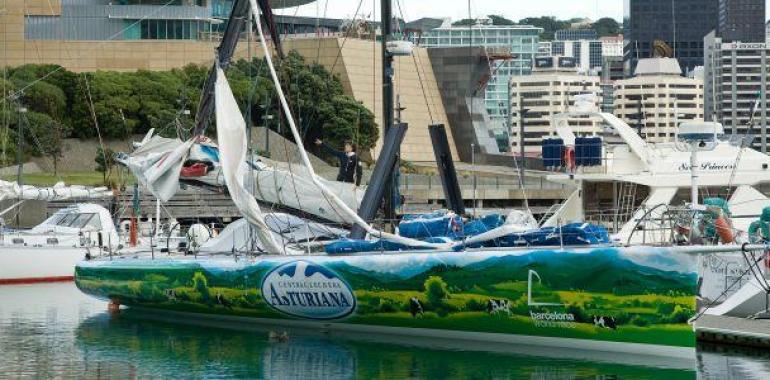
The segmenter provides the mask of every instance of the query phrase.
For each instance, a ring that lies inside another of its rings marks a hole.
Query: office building
[[[625,40],[624,57],[626,71],[629,75],[635,71],[637,60],[645,58],[650,58],[654,56],[654,42],[659,39],[669,45],[672,49],[673,57],[677,59],[683,71],[691,71],[694,67],[703,65],[703,38],[710,32],[718,28],[718,0],[625,0],[624,7],[624,36]]]
[[[552,42],[548,41],[540,41],[538,45],[538,51],[536,55],[536,57],[548,57],[553,56],[552,47]]]
[[[601,89],[602,99],[601,108],[602,112],[610,113],[614,113],[615,85],[615,81],[623,79],[624,75],[623,61],[622,56],[604,56],[600,75],[601,79]]]
[[[768,70],[770,50],[765,42],[754,43],[724,42],[712,32],[705,39],[705,49],[704,53],[705,115],[706,120],[721,122],[727,134],[757,136],[752,142],[756,148],[767,154],[767,130],[768,102],[767,91],[761,91],[768,88]]]
[[[639,61],[634,77],[621,80],[615,82],[615,115],[630,125],[638,128],[645,139],[650,142],[663,142],[674,141],[679,123],[691,120],[704,120],[704,85],[702,79],[683,77],[677,60],[672,58],[647,58]]]
[[[602,42],[598,40],[579,40],[575,41],[552,41],[552,50],[553,56],[571,57],[576,59],[578,71],[585,73],[597,72],[601,69],[602,63],[603,49]]]
[[[555,135],[555,131],[551,123],[555,115],[567,112],[574,103],[574,95],[591,94],[600,100],[600,78],[596,76],[578,75],[576,61],[571,57],[544,57],[536,59],[536,67],[530,76],[516,76],[511,78],[510,83],[511,141],[513,154],[518,154],[523,143],[525,156],[538,156],[542,154],[541,145],[542,140]],[[574,132],[579,136],[595,135],[601,132],[601,119],[594,117],[571,117],[567,119]],[[519,131],[523,128],[523,136]]]
[[[607,36],[599,38],[602,44],[602,53],[603,57],[623,57],[623,53],[624,39],[623,35],[619,35],[615,36]]]
[[[492,63],[493,73],[486,86],[485,93],[485,105],[493,122],[491,127],[495,135],[502,135],[506,133],[508,94],[508,80],[513,76],[529,75],[532,70],[532,62],[539,50],[539,36],[544,30],[538,27],[522,25],[493,25],[486,19],[481,19],[471,26],[453,26],[448,22],[441,26],[423,33],[420,44],[428,48],[433,47],[479,46],[484,47]]]
[[[766,24],[766,41],[764,42],[770,42],[770,22],[769,20]]]
[[[603,56],[603,61],[601,69],[601,75],[603,82],[613,82],[617,80],[624,79],[625,75],[623,61],[622,57],[614,56]]]
[[[555,40],[566,41],[591,40],[598,40],[598,33],[594,29],[582,28],[578,28],[576,29],[563,29],[555,31]]]
[[[721,37],[723,42],[765,42],[765,16],[766,0],[719,0],[719,15],[718,36]]]

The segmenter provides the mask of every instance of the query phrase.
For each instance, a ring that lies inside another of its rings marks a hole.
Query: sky
[[[510,19],[517,20],[527,17],[550,16],[555,16],[560,19],[567,19],[575,17],[587,17],[595,20],[602,17],[612,17],[620,21],[623,14],[623,0],[471,0],[471,14],[474,18],[491,14],[500,14]],[[436,17],[440,18],[449,17],[456,20],[468,17],[468,0],[393,0],[394,14],[398,16],[403,16],[407,20],[413,20],[423,17]],[[326,6],[326,17],[333,18],[352,18],[356,11],[357,5],[362,4],[359,13],[365,16],[372,14],[372,10],[376,7],[377,13],[376,19],[379,19],[379,0],[319,0],[314,3],[299,7],[277,10],[276,13],[283,14],[316,17],[323,17]],[[398,10],[397,2],[401,5],[402,12]]]

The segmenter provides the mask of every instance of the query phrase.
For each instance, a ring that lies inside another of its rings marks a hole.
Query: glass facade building
[[[765,42],[765,28],[766,0],[719,0],[719,35],[724,42]]]
[[[493,121],[501,121],[494,126],[496,135],[507,132],[506,124],[508,117],[508,84],[511,76],[529,75],[532,71],[533,60],[538,53],[539,45],[539,36],[544,29],[532,26],[512,25],[482,25],[478,24],[473,26],[441,27],[427,31],[423,34],[420,44],[426,47],[446,47],[477,46],[486,47],[489,54],[510,54],[511,59],[490,62],[494,72],[488,83],[485,94],[485,105]]]
[[[625,38],[624,57],[627,72],[633,73],[639,58],[653,58],[653,45],[656,40],[662,40],[672,48],[674,57],[678,60],[683,71],[690,71],[696,66],[703,66],[704,37],[713,30],[718,29],[718,12],[719,0],[624,0],[624,34]]]
[[[216,39],[223,30],[233,5],[234,0],[61,0],[61,13],[54,15],[30,15],[25,18],[25,38],[29,40],[87,40],[92,41],[115,40],[205,40]],[[284,23],[292,26],[310,24],[305,18],[294,17]],[[277,6],[291,6],[308,2],[311,0],[282,0]],[[315,30],[318,20],[313,17],[312,25],[305,29]],[[336,20],[336,25],[341,25],[342,20]],[[282,27],[281,20],[277,19],[277,24]]]

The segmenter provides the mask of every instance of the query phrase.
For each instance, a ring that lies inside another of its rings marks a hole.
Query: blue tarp
[[[587,223],[574,223],[560,227],[549,227],[532,230],[527,232],[508,235],[500,238],[479,243],[458,247],[458,249],[469,248],[496,247],[561,246],[582,246],[604,244],[610,243],[609,233],[604,227]]]
[[[327,254],[364,253],[363,252],[398,251],[413,250],[424,250],[430,248],[420,247],[411,247],[407,245],[381,240],[375,240],[369,241],[365,240],[343,239],[325,246],[325,250]],[[446,238],[431,238],[423,240],[430,243],[444,243],[449,240]]]
[[[461,244],[454,248],[459,251],[466,248],[503,247],[526,247],[565,246],[584,246],[610,244],[610,239],[607,230],[603,227],[587,223],[574,223],[559,227],[549,227],[513,234],[483,242],[465,245]],[[368,252],[413,250],[426,249],[421,247],[411,247],[406,245],[380,240],[371,241],[344,239],[326,246],[326,252],[330,254],[359,253]],[[505,220],[499,215],[491,215],[466,223],[464,229],[465,236],[469,237],[490,231],[502,225]],[[457,233],[453,233],[449,236],[425,238],[420,240],[433,243],[442,243],[462,240]]]
[[[405,215],[399,225],[399,235],[405,237],[420,240],[435,237],[454,237],[461,233],[463,222],[461,217],[444,211],[440,211],[427,214]]]

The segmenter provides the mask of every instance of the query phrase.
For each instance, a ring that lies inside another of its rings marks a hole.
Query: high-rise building
[[[719,19],[718,34],[722,39],[723,42],[765,42],[765,16],[766,0],[719,0]]]
[[[492,25],[487,19],[481,19],[471,26],[454,26],[447,22],[440,27],[424,32],[421,39],[420,44],[428,48],[435,47],[481,46],[486,48],[490,58],[493,73],[486,87],[485,94],[485,104],[494,125],[490,126],[496,135],[503,135],[507,133],[506,129],[508,106],[508,80],[513,76],[529,75],[532,70],[532,63],[539,50],[539,36],[544,30],[538,27],[523,25]]]
[[[770,70],[770,49],[765,42],[752,43],[724,42],[715,33],[711,33],[705,38],[704,67],[705,99],[705,120],[722,122],[726,133],[731,134],[753,135],[758,137],[753,140],[753,145],[763,152],[768,153],[767,139],[768,99],[767,92]]]
[[[679,123],[688,120],[703,119],[703,105],[704,91],[702,79],[683,77],[677,60],[670,58],[649,58],[638,61],[635,77],[616,81],[614,92],[615,98],[614,107],[616,116],[622,119],[632,126],[639,126],[643,137],[649,142],[663,142],[672,141],[676,135]]]
[[[770,42],[770,22],[769,20],[766,24],[766,42]]]
[[[575,58],[579,71],[586,73],[593,71],[597,71],[602,67],[603,47],[602,41],[598,40],[571,40],[567,41],[552,41],[552,55],[557,56],[570,57]]]
[[[624,0],[624,36],[625,40],[624,59],[627,73],[634,73],[638,59],[654,57],[654,42],[659,39],[669,45],[672,49],[673,57],[678,59],[681,68],[685,71],[691,71],[694,67],[703,65],[703,38],[710,32],[718,28],[718,0]]]
[[[567,41],[588,40],[598,40],[598,34],[595,29],[581,28],[571,29],[562,29],[555,32],[555,40]]]
[[[598,76],[590,76],[578,74],[575,60],[571,57],[543,57],[537,59],[532,75],[512,77],[510,81],[511,133],[512,152],[517,155],[523,142],[525,155],[530,156],[538,156],[542,153],[541,146],[542,139],[556,135],[552,125],[553,116],[569,111],[570,106],[574,105],[574,95],[589,94],[596,96],[597,101],[600,97],[600,80]],[[596,117],[584,117],[580,116],[567,119],[574,132],[581,136],[601,134],[601,120]],[[522,128],[524,132],[522,137],[520,132]]]

